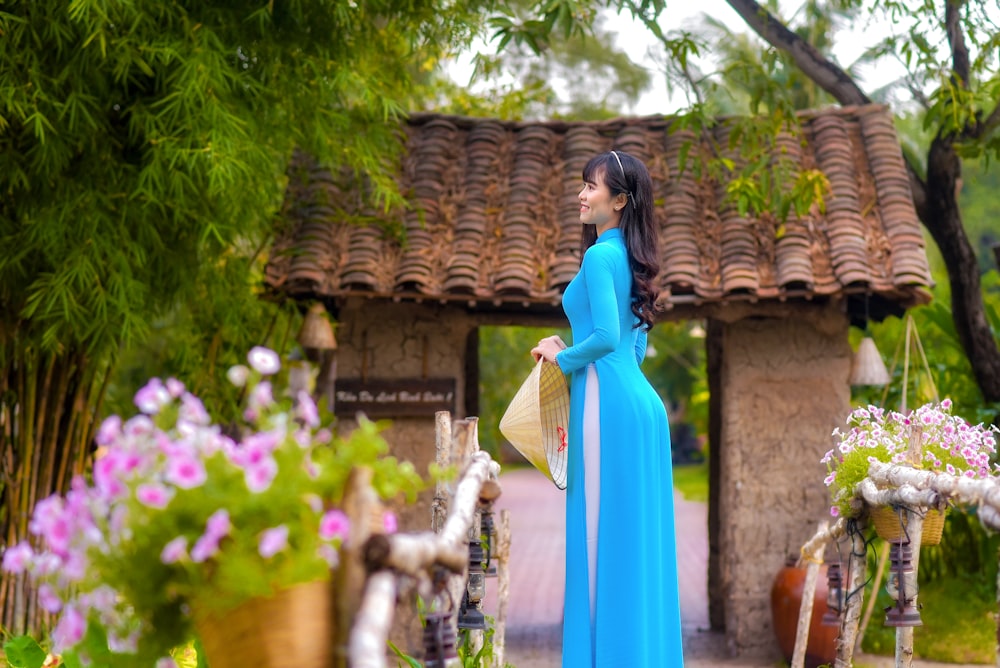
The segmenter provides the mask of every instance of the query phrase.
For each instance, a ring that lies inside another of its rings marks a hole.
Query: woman
[[[659,241],[653,215],[651,177],[642,162],[624,152],[612,151],[593,157],[583,170],[584,187],[579,194],[584,253],[580,270],[564,292],[563,306],[571,325],[573,345],[567,347],[557,335],[543,339],[531,350],[533,357],[557,364],[570,377],[569,461],[566,518],[566,571],[562,666],[566,668],[642,668],[683,666],[673,509],[670,439],[664,404],[638,367],[646,349],[646,332],[654,323]]]

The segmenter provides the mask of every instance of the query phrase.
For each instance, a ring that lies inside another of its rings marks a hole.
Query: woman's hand
[[[540,359],[544,359],[549,362],[556,363],[556,354],[567,347],[559,335],[554,335],[540,340],[537,346],[531,350],[531,354],[536,363]]]

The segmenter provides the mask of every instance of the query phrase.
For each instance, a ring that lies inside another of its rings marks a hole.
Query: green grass
[[[991,664],[996,661],[996,604],[991,588],[983,583],[965,578],[951,577],[921,585],[918,597],[923,625],[914,629],[914,656],[924,659],[948,663],[972,663]],[[895,646],[895,629],[883,625],[884,615],[880,611],[892,603],[883,585],[880,589],[874,612],[863,642],[864,651],[872,654],[893,655]]]
[[[708,503],[708,463],[706,461],[698,464],[688,464],[673,466],[674,488],[678,490],[686,500],[691,501]]]

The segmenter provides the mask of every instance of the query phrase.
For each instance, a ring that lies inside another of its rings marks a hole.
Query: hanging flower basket
[[[887,541],[894,542],[905,538],[905,528],[908,522],[906,512],[900,513],[890,506],[871,507],[870,515],[878,536]],[[941,542],[945,520],[945,513],[931,508],[925,513],[921,535],[921,545],[937,545]]]
[[[332,662],[333,617],[331,585],[329,581],[321,580],[285,588],[271,597],[254,598],[223,614],[216,615],[195,613],[196,627],[211,668],[228,668],[292,666],[299,668],[327,668]]]

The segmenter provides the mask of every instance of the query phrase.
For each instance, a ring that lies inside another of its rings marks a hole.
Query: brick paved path
[[[513,469],[501,475],[503,492],[496,505],[496,511],[509,510],[511,527],[510,588],[506,630],[507,662],[517,668],[560,668],[564,556],[564,494],[534,469]],[[678,546],[680,597],[686,668],[773,668],[781,663],[770,662],[756,663],[731,659],[726,656],[724,637],[719,633],[708,631],[707,588],[707,509],[706,504],[686,501],[678,494],[675,499]],[[890,668],[895,664],[891,657],[865,656],[854,657],[857,668]],[[488,580],[488,594],[483,606],[487,614],[496,615],[495,581]],[[943,664],[914,660],[912,668],[963,668],[955,664]]]

